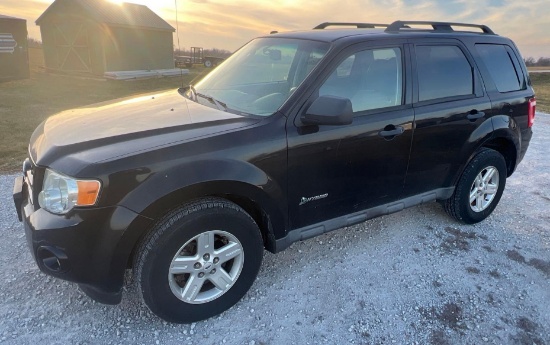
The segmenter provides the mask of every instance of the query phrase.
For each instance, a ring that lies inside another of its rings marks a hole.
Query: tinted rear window
[[[507,92],[520,90],[522,88],[519,76],[513,63],[508,51],[504,45],[492,44],[476,44],[476,47],[495,84],[498,91],[502,93]]]
[[[472,68],[461,49],[456,46],[416,46],[417,69],[419,88],[419,101],[424,101],[448,97],[469,95],[473,94],[473,79]]]

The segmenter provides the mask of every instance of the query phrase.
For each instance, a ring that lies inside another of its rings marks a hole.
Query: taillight
[[[528,120],[528,127],[532,127],[533,123],[534,123],[536,106],[536,100],[535,98],[531,98],[529,101]]]

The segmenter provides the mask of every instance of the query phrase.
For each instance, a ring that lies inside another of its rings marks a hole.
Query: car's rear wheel
[[[490,215],[496,207],[502,195],[506,182],[506,163],[502,155],[495,150],[484,148],[476,154],[465,169],[458,182],[453,195],[448,199],[444,201],[444,207],[447,213],[456,219],[465,223],[470,224],[476,223],[482,221]]]
[[[152,312],[167,321],[179,323],[189,323],[209,318],[226,310],[239,301],[249,289],[256,277],[262,261],[263,247],[260,231],[252,218],[240,207],[226,200],[213,198],[200,200],[182,207],[168,214],[146,237],[141,244],[136,263],[136,279],[145,302]]]

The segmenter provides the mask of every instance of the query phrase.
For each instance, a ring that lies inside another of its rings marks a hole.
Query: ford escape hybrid
[[[78,283],[83,292],[101,303],[116,304],[121,300],[124,272],[131,268],[146,305],[158,316],[170,322],[194,322],[220,313],[238,302],[254,282],[261,264],[263,249],[278,253],[292,243],[425,202],[438,200],[452,218],[470,225],[490,216],[501,198],[506,181],[523,158],[531,138],[536,104],[528,73],[514,42],[499,36],[486,26],[454,23],[398,21],[388,25],[361,23],[325,23],[309,31],[272,34],[252,40],[199,82],[181,89],[63,112],[47,119],[33,133],[21,176],[15,179],[13,195],[19,219],[23,222],[28,242],[39,268],[47,274]]]

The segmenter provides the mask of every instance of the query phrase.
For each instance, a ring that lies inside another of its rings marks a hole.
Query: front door
[[[323,74],[322,78],[303,108],[294,118],[290,117],[287,126],[288,139],[289,215],[291,230],[397,200],[401,194],[408,163],[414,116],[410,100],[409,70],[405,63],[407,54],[403,42],[381,46],[362,45],[349,48],[339,55]],[[331,95],[351,99],[354,115],[352,124],[343,126],[304,126],[299,119],[310,103],[321,95]]]

